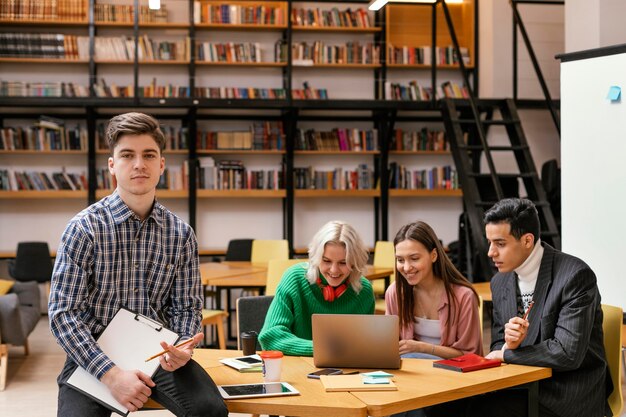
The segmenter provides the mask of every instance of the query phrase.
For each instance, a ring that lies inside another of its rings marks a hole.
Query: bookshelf
[[[207,157],[219,160],[243,160],[246,169],[266,169],[282,167],[284,185],[278,189],[201,189],[194,170],[185,186],[158,190],[158,196],[177,214],[197,227],[201,249],[223,248],[227,239],[239,237],[237,227],[255,231],[253,223],[239,225],[234,214],[262,219],[261,233],[271,238],[289,238],[293,247],[306,245],[310,232],[300,226],[304,220],[299,211],[314,213],[319,207],[332,213],[337,200],[341,207],[335,216],[345,218],[351,211],[364,223],[376,225],[363,233],[368,241],[387,238],[395,226],[388,217],[397,201],[418,201],[421,206],[431,199],[457,201],[460,208],[460,190],[405,190],[388,188],[389,161],[401,160],[409,164],[424,159],[432,167],[452,162],[446,152],[396,151],[388,148],[393,123],[425,112],[438,113],[435,101],[388,100],[384,90],[386,80],[408,85],[413,79],[428,87],[434,69],[440,82],[457,77],[458,65],[391,64],[386,44],[422,47],[432,42],[430,25],[414,26],[416,20],[429,22],[432,8],[390,5],[381,13],[366,12],[367,2],[225,1],[162,0],[167,15],[155,16],[143,11],[135,23],[130,1],[94,1],[93,21],[88,19],[90,3],[85,0],[57,0],[74,4],[72,17],[36,18],[22,12],[21,17],[0,15],[1,33],[53,33],[94,46],[94,55],[82,55],[70,47],[70,55],[51,58],[0,55],[1,80],[23,83],[11,97],[4,88],[0,99],[1,127],[28,126],[42,115],[58,115],[67,124],[80,124],[87,132],[87,147],[79,151],[0,150],[0,169],[18,156],[21,166],[69,165],[72,170],[85,172],[89,184],[86,190],[0,191],[5,213],[10,215],[24,203],[45,200],[61,207],[66,200],[73,202],[70,210],[58,209],[65,222],[82,207],[109,193],[111,188],[97,188],[96,172],[106,167],[107,152],[98,147],[98,126],[114,114],[135,109],[155,115],[163,124],[185,130],[189,137],[211,129],[225,132],[248,128],[254,120],[283,122],[285,143],[283,149],[204,149],[192,140],[179,149],[166,149],[167,167],[194,167]],[[378,129],[379,149],[368,151],[299,150],[294,146],[296,129],[303,127],[323,131],[338,127],[355,125],[364,130]],[[304,164],[327,170],[341,167],[347,171],[365,163],[372,171],[376,182],[371,189],[298,189],[293,182],[294,168]],[[469,66],[476,81],[475,44],[475,1],[467,0],[461,5],[450,5],[462,45],[468,50]],[[125,38],[124,59],[100,56],[96,47],[98,41]],[[50,81],[51,96],[34,98],[24,87],[30,81]],[[437,17],[437,46],[444,48],[450,44],[442,17]],[[228,21],[212,19],[208,10],[226,10],[244,16]],[[229,221],[233,230],[228,237],[207,237],[212,230],[222,230]],[[255,21],[245,18],[247,10],[263,10],[267,18]],[[315,49],[327,50],[327,54],[296,56],[305,46]],[[308,23],[290,18],[299,14],[318,14]],[[325,89],[328,99],[309,99]],[[15,244],[0,242],[0,247],[10,251]],[[330,16],[344,15],[331,24]],[[135,56],[133,44],[142,52]],[[353,13],[349,26],[348,9]],[[149,58],[148,45],[154,54]],[[113,7],[125,7],[111,12]]]

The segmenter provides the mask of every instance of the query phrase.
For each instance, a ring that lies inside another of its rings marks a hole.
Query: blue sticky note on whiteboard
[[[616,101],[620,100],[621,90],[622,89],[618,86],[611,86],[608,93],[607,98],[608,99],[612,101]]]

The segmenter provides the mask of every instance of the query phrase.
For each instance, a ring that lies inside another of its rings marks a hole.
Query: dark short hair
[[[508,198],[499,201],[485,213],[484,218],[485,224],[509,223],[511,229],[510,232],[512,236],[519,240],[525,233],[531,233],[534,237],[536,243],[540,234],[540,223],[537,210],[533,202],[527,199],[521,198]]]
[[[139,135],[146,134],[152,137],[158,145],[161,152],[165,149],[166,140],[158,122],[154,117],[143,113],[135,112],[129,112],[112,117],[108,124],[106,132],[106,137],[111,154],[113,154],[114,149],[122,136],[127,135]]]

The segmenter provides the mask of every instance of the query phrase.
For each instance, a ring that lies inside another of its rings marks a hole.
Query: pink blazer
[[[460,350],[464,353],[470,353],[483,354],[478,307],[478,302],[472,290],[466,287],[458,285],[453,285],[453,291],[456,298],[456,307],[451,310],[452,316],[449,320],[448,311],[448,298],[446,292],[443,292],[438,310],[441,327],[441,345],[455,348]],[[386,315],[398,315],[398,307],[396,293],[396,284],[391,284],[385,292],[386,310]],[[400,329],[400,338],[404,340],[415,339],[413,324]]]

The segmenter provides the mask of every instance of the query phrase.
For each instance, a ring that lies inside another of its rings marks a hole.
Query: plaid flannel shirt
[[[99,379],[115,364],[99,348],[94,336],[101,333],[121,306],[156,320],[178,333],[182,337],[190,337],[199,331],[203,303],[196,237],[191,227],[155,201],[151,214],[144,221],[140,220],[115,192],[84,210],[71,220],[63,233],[54,268],[49,306],[50,327],[54,336],[70,358]]]

